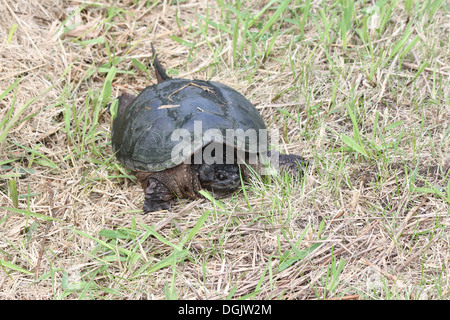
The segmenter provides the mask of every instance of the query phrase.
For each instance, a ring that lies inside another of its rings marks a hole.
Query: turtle
[[[268,140],[258,133],[267,132],[266,126],[260,114],[253,104],[236,90],[219,82],[194,79],[170,78],[160,63],[152,44],[153,56],[150,63],[155,72],[157,83],[146,87],[136,96],[123,92],[118,98],[117,113],[112,123],[111,134],[112,148],[118,161],[133,172],[144,191],[145,197],[143,208],[144,213],[170,209],[176,198],[201,199],[200,190],[205,189],[212,193],[215,198],[224,198],[241,187],[241,176],[247,177],[254,172],[261,172],[275,161],[278,165],[278,171],[285,170],[294,176],[300,177],[308,161],[299,155],[285,154],[268,150]]]

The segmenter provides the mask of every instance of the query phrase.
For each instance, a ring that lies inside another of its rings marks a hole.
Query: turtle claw
[[[293,155],[281,155],[280,158],[280,171],[285,171],[287,172],[291,175],[295,177],[304,175],[303,174],[303,169],[308,165],[308,161],[302,157],[301,156]]]
[[[164,201],[150,200],[146,199],[144,203],[143,208],[144,213],[146,213],[164,210],[169,210],[171,206],[171,201]]]
[[[308,165],[308,161],[302,157],[297,155],[289,154],[282,154],[277,151],[272,152],[267,154],[271,157],[277,157],[277,161],[274,162],[277,164],[277,172],[286,172],[293,177],[299,177],[303,176],[304,168]]]
[[[143,208],[144,213],[153,212],[163,210],[169,210],[171,206],[172,200],[174,196],[167,188],[165,185],[158,180],[151,178],[150,177],[145,192],[145,199],[144,203]]]

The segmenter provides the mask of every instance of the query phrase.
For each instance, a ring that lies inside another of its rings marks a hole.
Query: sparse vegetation
[[[450,242],[450,74],[449,3],[442,0],[366,1],[342,0],[200,1],[182,0],[76,1],[0,1],[0,32],[0,299],[416,299],[450,299],[449,272]],[[227,199],[215,199],[205,192],[203,201],[180,200],[171,212],[142,213],[143,192],[132,175],[115,160],[110,145],[110,116],[104,109],[120,92],[136,93],[156,81],[148,65],[153,41],[170,76],[220,81],[238,90],[257,106],[269,128],[279,128],[282,151],[302,155],[311,161],[303,181],[294,181],[283,175],[268,180],[256,178],[242,187],[246,190]]]

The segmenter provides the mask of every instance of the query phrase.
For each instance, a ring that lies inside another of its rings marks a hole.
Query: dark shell
[[[245,132],[249,129],[267,129],[258,111],[243,95],[228,86],[215,82],[210,81],[179,79],[172,79],[146,88],[132,101],[124,109],[114,120],[112,130],[112,146],[118,160],[125,166],[132,170],[153,172],[160,171],[173,167],[180,163],[174,163],[171,158],[173,148],[178,144],[180,140],[172,141],[172,133],[177,129],[186,129],[190,133],[192,141],[192,153],[196,152],[211,141],[196,140],[199,143],[194,143],[194,121],[202,121],[202,134],[209,129],[219,129],[225,139],[227,129],[241,129]],[[249,147],[247,142],[245,146],[247,152]]]

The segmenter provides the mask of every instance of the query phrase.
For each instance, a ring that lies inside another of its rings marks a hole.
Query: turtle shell
[[[161,171],[176,166],[213,141],[218,141],[229,144],[234,142],[234,147],[249,151],[251,142],[247,138],[244,145],[236,144],[236,140],[231,142],[226,139],[227,129],[242,129],[245,133],[249,128],[258,131],[266,128],[264,122],[256,108],[241,94],[228,86],[216,82],[210,81],[179,79],[171,79],[151,86],[147,87],[119,113],[113,122],[112,131],[112,146],[118,160],[126,167],[135,171],[146,171],[150,172]],[[173,150],[179,143],[184,132],[184,144],[188,140],[190,153],[181,153],[177,159],[173,159]],[[260,139],[258,135],[258,151],[267,148],[267,142]],[[208,135],[209,130],[214,128],[216,133],[220,132],[223,139],[217,139],[217,135]],[[265,144],[263,148],[259,147],[261,143]]]

